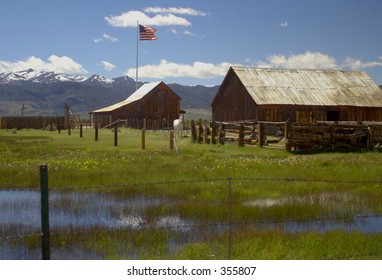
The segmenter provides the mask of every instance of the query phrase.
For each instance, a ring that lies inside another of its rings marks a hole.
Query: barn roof
[[[139,100],[141,99],[155,88],[160,84],[163,82],[161,81],[157,82],[148,83],[144,84],[132,94],[125,100],[106,107],[94,111],[91,113],[95,113],[110,112],[121,107]]]
[[[368,75],[362,71],[319,70],[301,70],[279,69],[265,69],[242,67],[231,67],[230,71],[233,71],[237,76],[255,102],[259,105],[275,104],[296,105],[348,106],[375,107],[382,107],[382,91]]]

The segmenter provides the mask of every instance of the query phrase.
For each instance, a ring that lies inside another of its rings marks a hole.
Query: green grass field
[[[178,152],[169,149],[169,133],[148,131],[146,135],[146,149],[141,149],[141,130],[120,128],[118,138],[118,146],[114,147],[114,135],[112,130],[99,130],[99,141],[94,141],[94,129],[86,129],[81,139],[78,130],[72,131],[70,137],[66,131],[20,130],[0,130],[0,188],[7,189],[39,188],[39,166],[47,163],[49,171],[49,184],[52,189],[69,188],[73,191],[107,192],[117,197],[125,195],[133,196],[166,197],[174,204],[148,207],[143,214],[146,220],[153,221],[164,216],[177,215],[183,219],[206,223],[226,223],[230,210],[234,223],[243,224],[253,220],[257,222],[335,218],[352,221],[356,215],[379,215],[382,211],[382,158],[379,151],[338,152],[323,152],[315,154],[293,154],[285,151],[254,147],[239,147],[233,144],[219,145],[193,144],[190,137],[176,138]],[[382,253],[375,249],[380,247],[382,239],[381,233],[364,234],[359,232],[340,230],[320,232],[293,233],[272,229],[256,229],[244,227],[242,231],[235,231],[232,259],[307,259],[352,258],[378,259],[382,257]],[[227,234],[207,234],[198,241],[184,244],[174,252],[168,246],[168,232],[156,230],[140,233],[131,233],[131,243],[125,244],[127,251],[134,247],[137,253],[130,258],[163,259],[222,259],[227,258]],[[120,246],[120,233],[97,234],[93,237],[68,239],[62,237],[52,238],[56,245],[75,246],[79,241],[84,247],[96,244],[94,250],[98,251],[106,258],[127,258]],[[227,184],[228,178],[232,178],[232,209],[227,208],[228,193]],[[123,210],[128,214],[131,209]],[[167,184],[163,182],[179,182]]]
[[[261,149],[256,147],[239,147],[230,144],[220,145],[192,144],[190,137],[175,140],[180,153],[169,149],[169,133],[163,132],[146,132],[146,150],[141,150],[141,131],[132,129],[121,129],[119,133],[118,147],[114,147],[114,135],[112,130],[100,130],[99,141],[94,141],[94,133],[93,129],[84,130],[84,136],[80,139],[78,130],[74,130],[70,136],[64,130],[60,135],[56,132],[37,130],[0,130],[1,175],[0,186],[10,188],[38,186],[38,166],[44,164],[48,164],[51,175],[51,186],[66,186],[109,185],[142,182],[236,177],[322,179],[353,180],[377,180],[382,179],[382,158],[379,152],[328,153],[310,154],[293,154],[280,150]]]

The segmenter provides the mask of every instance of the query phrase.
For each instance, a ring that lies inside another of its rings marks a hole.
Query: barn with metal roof
[[[141,128],[151,123],[156,128],[161,128],[169,126],[172,124],[173,120],[178,118],[180,113],[180,102],[181,98],[170,88],[162,81],[159,82],[147,83],[143,85],[125,100],[109,106],[91,112],[94,123],[102,127],[109,125],[119,120],[131,121],[134,127]]]
[[[289,120],[293,122],[338,121],[382,121],[382,91],[379,87],[365,72],[359,71],[324,70],[309,70],[301,69],[297,70],[285,69],[264,69],[232,66],[228,71],[221,85],[212,102],[212,111],[213,119],[217,121],[232,121],[247,120],[270,121],[282,121]]]

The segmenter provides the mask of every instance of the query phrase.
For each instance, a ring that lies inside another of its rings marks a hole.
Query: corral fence
[[[360,181],[253,178],[229,178],[142,183],[113,186],[69,187],[48,187],[48,169],[45,165],[40,167],[40,189],[0,190],[2,215],[0,219],[1,232],[0,239],[0,259],[97,259],[114,258],[129,259],[172,258],[189,246],[195,245],[194,249],[209,247],[193,257],[200,258],[222,259],[251,258],[247,245],[243,245],[243,239],[259,240],[258,247],[252,249],[266,251],[260,240],[270,238],[263,233],[269,231],[274,233],[299,236],[303,233],[315,232],[322,234],[333,231],[360,232],[367,236],[381,233],[382,215],[375,212],[367,212],[359,198],[353,197],[349,190],[363,186],[373,188],[382,184],[380,180]],[[336,254],[328,251],[328,255],[319,255],[325,259],[338,259],[379,258],[382,254],[380,243],[372,247],[359,244],[359,251],[348,253],[347,248]],[[266,198],[255,195],[262,189],[276,188],[280,191],[287,187],[310,189],[310,193],[298,197]],[[315,184],[332,186],[336,191],[317,192],[311,187]],[[257,188],[256,192],[239,192],[244,188]],[[324,245],[317,239],[316,244],[321,250]],[[15,200],[18,194],[22,201],[19,205]],[[172,189],[177,189],[182,195],[178,197]],[[355,201],[360,202],[359,206],[355,205]]]
[[[58,129],[66,129],[64,116],[25,116],[21,117],[13,116],[5,116],[0,118],[0,129],[44,129],[48,127],[55,127]]]
[[[192,138],[195,143],[204,143],[211,144],[231,142],[237,142],[238,146],[255,145],[262,147],[285,149],[289,151],[294,150],[316,148],[314,147],[335,149],[340,148],[350,149],[361,148],[371,149],[382,144],[382,123],[374,122],[328,122],[308,123],[274,122],[252,121],[229,122],[205,121],[191,121]]]
[[[91,122],[87,119],[83,119],[78,115],[71,115],[69,116],[8,116],[4,116],[0,117],[0,129],[34,129],[61,130],[65,130],[69,128],[78,128],[81,124],[85,125],[90,126]]]

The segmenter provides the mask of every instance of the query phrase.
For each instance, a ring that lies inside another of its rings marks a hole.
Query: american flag
[[[155,40],[158,38],[155,35],[156,29],[147,26],[139,25],[140,36],[140,40]]]

